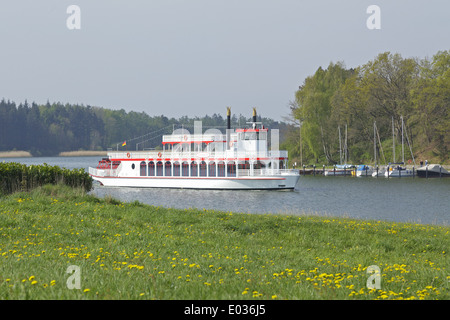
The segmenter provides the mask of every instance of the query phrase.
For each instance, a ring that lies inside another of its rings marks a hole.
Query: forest
[[[438,52],[430,58],[403,58],[400,54],[387,52],[381,53],[364,65],[353,68],[346,68],[344,62],[330,63],[326,69],[320,67],[300,85],[293,98],[285,107],[291,114],[282,121],[257,117],[267,127],[280,129],[280,147],[289,151],[290,163],[330,165],[346,162],[353,164],[372,164],[376,161],[380,164],[404,161],[413,164],[426,160],[444,164],[450,164],[450,50]],[[42,104],[24,102],[19,104],[3,99],[0,103],[0,151],[24,150],[35,156],[54,156],[66,151],[119,149],[124,150],[142,150],[146,148],[158,148],[161,144],[161,136],[181,127],[193,130],[194,121],[201,120],[204,128],[226,128],[226,109],[224,105],[223,113],[196,117],[183,116],[177,119],[164,116],[150,116],[144,112],[113,110],[102,107],[55,102]],[[247,115],[233,114],[231,120],[232,128],[246,125],[251,119],[251,107]],[[121,145],[126,140],[126,146]]]
[[[426,160],[444,164],[449,162],[450,144],[450,51],[439,51],[431,58],[403,58],[400,54],[387,52],[381,53],[372,60],[361,66],[347,69],[343,62],[331,63],[325,70],[320,66],[314,74],[306,78],[295,94],[295,99],[290,102],[291,114],[289,121],[293,126],[286,137],[283,147],[289,150],[290,157],[302,164],[324,164],[329,165],[347,162],[353,164],[373,164],[376,158],[378,164],[405,162],[415,164]]]
[[[211,116],[197,117],[182,116],[178,119],[162,116],[150,116],[144,112],[127,112],[123,109],[113,110],[99,107],[48,102],[43,105],[25,102],[17,104],[3,98],[0,102],[0,151],[11,151],[15,150],[28,151],[34,156],[57,156],[60,152],[88,150],[104,151],[109,148],[123,150],[142,150],[146,148],[157,148],[161,146],[162,134],[171,134],[174,130],[182,127],[194,133],[194,121],[201,121],[204,129],[211,128],[226,129],[226,107],[223,107],[223,115],[215,113]],[[281,140],[289,125],[267,118],[258,116],[258,121],[262,121],[266,127],[279,129]],[[247,116],[232,114],[231,121],[231,127],[246,126],[246,122],[251,121],[252,110],[249,106]],[[122,145],[126,140],[126,146]]]

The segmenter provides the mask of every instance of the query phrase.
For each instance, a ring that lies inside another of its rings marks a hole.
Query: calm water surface
[[[446,225],[450,225],[450,178],[438,179],[410,178],[334,177],[325,177],[319,176],[302,176],[299,180],[295,191],[220,191],[143,188],[133,188],[103,187],[96,184],[92,193],[99,196],[109,195],[122,201],[132,201],[137,200],[143,203],[159,206],[178,208],[203,208],[237,212],[260,213],[314,214],[322,216],[341,216],[355,218]],[[87,170],[89,166],[96,166],[101,157],[39,157],[35,158],[18,158],[0,159],[0,161],[13,161],[28,164],[40,164],[44,163],[69,168],[83,168]]]

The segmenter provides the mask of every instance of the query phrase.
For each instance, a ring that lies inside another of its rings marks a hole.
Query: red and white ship
[[[170,135],[164,135],[162,139],[163,149],[159,151],[141,151],[109,152],[107,158],[103,158],[96,168],[89,168],[89,174],[103,186],[134,187],[213,189],[221,189],[238,190],[242,189],[257,190],[271,190],[294,189],[300,176],[298,170],[288,169],[288,151],[278,150],[278,131],[271,132],[271,150],[269,150],[269,130],[256,121],[256,111],[253,109],[253,121],[250,128],[231,130],[230,125],[230,110],[228,107],[227,116],[227,126],[226,135],[217,129],[210,129],[204,132],[196,127],[195,134],[190,134],[186,129],[177,129]]]

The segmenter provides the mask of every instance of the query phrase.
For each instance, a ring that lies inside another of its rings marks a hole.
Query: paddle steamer
[[[102,159],[96,168],[89,168],[89,174],[103,186],[131,187],[178,188],[203,189],[224,189],[237,190],[241,189],[258,190],[273,190],[294,189],[300,177],[298,170],[288,168],[288,152],[284,150],[278,150],[278,130],[270,130],[270,151],[269,147],[269,130],[256,120],[256,110],[253,108],[253,121],[249,123],[249,128],[243,128],[234,130],[230,128],[230,107],[227,111],[227,127],[225,135],[219,129],[209,129],[204,132],[197,125],[193,135],[187,129],[178,129],[169,135],[162,135],[162,151],[140,151],[108,152],[107,157]]]

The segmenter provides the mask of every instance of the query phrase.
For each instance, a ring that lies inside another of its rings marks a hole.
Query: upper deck
[[[236,160],[243,161],[272,160],[270,159],[279,160],[287,160],[288,152],[284,150],[279,150],[264,152],[239,152],[235,150],[219,151],[214,151],[210,152],[206,151],[188,151],[176,152],[171,150],[159,151],[141,151],[119,152],[109,152],[108,157],[112,160],[124,161],[125,160],[173,160],[171,161],[180,160],[218,160]]]
[[[280,159],[287,160],[287,151],[281,150],[277,150],[278,142],[273,143],[274,138],[278,140],[278,134],[272,137],[272,150],[269,150],[268,128],[237,129],[236,131],[227,129],[227,133],[224,134],[218,130],[208,130],[204,133],[196,134],[191,134],[187,131],[175,133],[170,135],[163,135],[162,140],[163,150],[146,151],[112,152],[108,154],[111,159],[170,159],[193,160],[197,159],[210,160],[225,160],[229,159],[240,160],[259,160]]]

